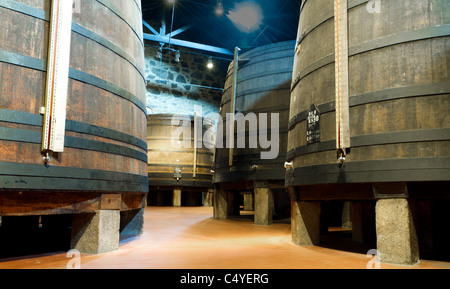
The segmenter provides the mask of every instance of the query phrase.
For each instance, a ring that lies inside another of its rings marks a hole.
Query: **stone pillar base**
[[[272,191],[268,188],[254,188],[255,199],[254,197],[255,203],[255,207],[254,220],[255,224],[262,225],[269,225],[273,224],[273,216],[274,204]]]
[[[120,210],[101,210],[91,214],[81,214],[73,215],[72,226],[71,248],[78,250],[82,253],[99,254],[117,250],[119,249]]]
[[[408,200],[400,198],[394,199],[381,199],[377,201],[376,208],[377,249],[380,255],[380,261],[387,263],[412,265],[419,262],[419,250],[415,227],[413,222]]]
[[[212,192],[206,192],[205,194],[204,192],[204,196],[203,205],[206,207],[212,207],[213,205],[213,201],[214,193]]]
[[[173,207],[181,207],[181,193],[182,195],[181,189],[174,189],[173,192]]]
[[[348,229],[352,229],[352,203],[350,202],[344,202],[343,206],[342,219],[342,228]]]
[[[309,202],[293,201],[292,204],[291,216],[292,220],[291,224],[292,230],[292,239],[294,244],[301,246],[318,245],[320,241],[320,217],[321,207],[320,202]]]
[[[217,186],[216,186],[214,194],[214,218],[217,219],[227,219],[228,217],[228,192],[224,190]]]
[[[253,211],[254,209],[254,198],[252,193],[250,192],[246,192],[243,194],[244,204],[244,211]]]

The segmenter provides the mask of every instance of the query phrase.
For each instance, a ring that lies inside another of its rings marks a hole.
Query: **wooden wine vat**
[[[287,160],[294,166],[286,171],[286,184],[289,188],[296,212],[304,210],[310,212],[310,220],[316,218],[310,202],[336,200],[371,201],[374,212],[376,203],[377,219],[383,216],[395,223],[396,210],[388,209],[387,200],[396,199],[407,200],[410,206],[419,199],[449,198],[450,164],[450,77],[448,71],[449,14],[448,1],[348,1],[347,13],[348,33],[339,37],[348,37],[348,74],[344,71],[336,71],[335,16],[334,4],[342,5],[341,1],[321,0],[303,1],[301,11],[292,85]],[[336,83],[335,72],[348,77],[349,101],[349,129],[350,147],[342,164],[337,161],[337,120]],[[411,253],[403,253],[388,251],[397,246],[396,235],[385,239],[380,237],[384,229],[377,221],[378,244],[379,250],[385,250],[385,262],[416,263],[418,256],[415,233],[412,223],[406,220],[396,222],[404,228],[389,232],[406,230]],[[308,223],[297,214],[293,231],[295,242],[301,244],[310,243],[311,237],[301,236],[300,227]],[[318,122],[313,132],[308,127],[308,117],[312,114]],[[405,217],[412,213],[405,207]]]
[[[10,216],[77,214],[95,213],[103,210],[128,211],[137,211],[145,207],[145,195],[148,191],[147,166],[146,121],[144,63],[140,1],[77,1],[73,14],[66,123],[65,148],[63,153],[53,153],[49,165],[44,165],[41,144],[43,129],[43,116],[40,109],[45,105],[46,72],[49,42],[50,9],[57,2],[46,0],[20,1],[7,0],[0,2],[0,127],[0,215],[5,223]]]
[[[185,205],[198,206],[203,204],[202,192],[206,194],[212,190],[212,170],[214,155],[215,135],[213,122],[209,119],[198,117],[177,115],[162,114],[148,115],[147,126],[148,162],[148,176],[150,189],[149,198],[151,205],[171,205],[178,206]],[[197,133],[197,144],[195,144],[195,133]],[[197,125],[197,132],[194,131]]]
[[[275,214],[283,209],[274,208],[273,197],[282,199],[287,195],[284,186],[284,182],[287,139],[287,128],[289,112],[290,92],[295,41],[289,41],[267,45],[256,48],[240,55],[236,83],[235,110],[236,115],[240,114],[246,117],[255,115],[256,122],[251,126],[250,121],[246,121],[244,132],[238,133],[238,123],[235,124],[235,138],[234,147],[231,153],[233,159],[230,167],[230,146],[227,139],[227,131],[230,124],[227,120],[227,114],[233,113],[234,86],[235,80],[235,68],[234,61],[230,64],[221,105],[221,117],[223,121],[223,148],[216,148],[214,181],[218,191],[236,196],[227,196],[224,200],[228,209],[228,213],[217,208],[218,218],[225,218],[230,214],[237,214],[238,208],[231,209],[231,207],[238,207],[240,195],[243,191],[261,190],[268,194],[261,203],[257,201],[259,197],[255,194],[255,210],[258,210],[259,204],[270,202],[270,204],[265,204],[266,210],[270,210]],[[273,122],[278,132],[278,143],[274,144],[278,153],[274,158],[263,159],[261,152],[270,150],[261,148],[260,138],[262,131],[259,127],[264,120],[260,118],[263,113],[267,115],[267,127],[268,140],[273,139],[271,135],[273,115],[277,115],[279,119],[278,123]],[[238,139],[245,136],[245,148],[238,148]],[[257,146],[251,147],[250,138],[258,139]],[[262,223],[272,223],[272,212],[269,217]],[[280,204],[287,203],[281,200]]]

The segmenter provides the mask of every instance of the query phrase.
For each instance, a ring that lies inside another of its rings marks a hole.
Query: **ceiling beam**
[[[144,26],[150,30],[153,34],[158,35],[159,33],[150,25],[144,20],[142,21]]]
[[[208,45],[182,40],[171,38],[167,36],[168,35],[163,36],[158,33],[154,35],[152,34],[144,33],[144,40],[152,41],[162,43],[169,43],[175,45],[194,49],[211,52],[226,55],[234,55],[234,53],[227,49]]]
[[[184,32],[185,31],[191,28],[192,26],[193,25],[188,25],[186,26],[185,26],[170,33],[165,36],[169,37],[173,37]]]

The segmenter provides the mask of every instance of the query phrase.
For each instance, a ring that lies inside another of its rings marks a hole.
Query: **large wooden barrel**
[[[294,171],[288,172],[287,181],[288,186],[320,184],[410,181],[450,181],[450,96],[450,78],[448,70],[449,13],[447,1],[381,1],[381,14],[368,8],[368,1],[348,1],[349,41],[349,104],[351,148],[343,167],[337,166],[336,145],[334,35],[334,0],[313,0],[303,2],[299,26],[299,53],[295,58],[289,126],[288,161],[293,161]],[[307,144],[307,117],[313,104],[320,115],[320,142]]]
[[[284,186],[284,181],[287,140],[287,129],[290,100],[290,83],[291,85],[295,41],[287,41],[259,47],[246,52],[239,56],[239,64],[236,78],[234,61],[230,64],[225,85],[220,111],[223,124],[218,130],[222,129],[222,148],[216,147],[214,183],[215,187],[214,210],[215,218],[221,219],[226,218],[230,215],[239,215],[242,204],[244,208],[253,207],[255,224],[271,225],[274,218],[282,219],[289,216],[290,206],[289,198]],[[230,125],[226,115],[236,113],[234,129],[235,138],[233,147],[228,141]],[[261,141],[265,136],[271,142],[269,147],[261,145]],[[269,157],[262,154],[268,152],[274,153]],[[267,130],[261,128],[261,124],[267,124]],[[235,112],[232,107],[235,98]],[[245,144],[241,141],[245,136]]]
[[[176,189],[181,191],[190,192],[205,193],[212,188],[212,171],[214,152],[214,144],[215,138],[214,125],[211,119],[199,117],[194,122],[194,117],[186,115],[153,114],[148,116],[147,125],[148,163],[148,175],[150,190],[149,199],[161,197],[155,195],[167,191],[171,193]],[[197,146],[194,145],[195,125],[197,126]],[[152,204],[162,205],[157,200],[153,200]],[[201,199],[201,194],[196,194],[193,198],[198,195]],[[196,204],[202,204],[197,200]]]
[[[73,13],[65,143],[64,153],[54,154],[48,166],[44,165],[41,150],[41,137],[43,129],[43,117],[39,112],[44,103],[44,94],[46,79],[46,65],[49,41],[49,26],[51,1],[45,0],[21,1],[6,0],[0,2],[0,137],[0,216],[68,214],[98,211],[102,194],[118,195],[118,203],[110,204],[109,208],[124,210],[142,208],[145,195],[148,191],[146,141],[145,81],[143,71],[144,60],[140,1],[100,1],[90,0],[76,1],[76,8]]]
[[[257,117],[259,126],[259,114],[267,114],[269,141],[271,137],[270,133],[271,125],[271,114],[279,114],[279,142],[275,144],[278,148],[278,156],[273,159],[261,159],[261,152],[269,149],[262,149],[259,140],[257,148],[250,148],[249,141],[251,136],[259,136],[257,131],[250,131],[249,122],[246,123],[245,134],[245,148],[237,148],[237,125],[235,125],[235,140],[232,167],[229,166],[229,145],[226,140],[226,132],[227,128],[226,115],[231,113],[235,65],[233,61],[229,67],[220,109],[223,122],[223,148],[216,148],[215,171],[215,183],[267,181],[284,180],[287,139],[287,131],[290,97],[290,87],[292,76],[292,69],[295,45],[295,41],[289,41],[259,47],[240,55],[240,61],[237,78],[236,113],[241,113],[245,116],[254,113]]]
[[[353,206],[353,240],[375,242],[384,262],[413,264],[417,261],[420,242],[420,255],[425,250],[434,251],[443,240],[450,240],[445,228],[448,221],[448,203],[450,182],[450,100],[449,49],[450,13],[448,1],[411,0],[407,1],[348,1],[348,6],[336,13],[334,5],[341,5],[347,1],[310,0],[302,2],[292,86],[287,161],[293,163],[286,173],[286,182],[292,201],[292,230],[294,242],[300,245],[319,243],[317,225],[325,201],[351,201]],[[349,125],[350,147],[343,162],[337,158],[337,124],[336,111],[342,107],[336,104],[336,75],[345,76],[345,70],[335,70],[335,52],[335,14],[347,10],[348,33],[336,35],[348,37],[348,51]],[[435,202],[446,204],[447,209],[436,210]],[[311,115],[315,119],[308,128],[308,119]]]

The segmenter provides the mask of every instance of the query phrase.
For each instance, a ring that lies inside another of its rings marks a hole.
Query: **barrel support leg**
[[[118,250],[119,246],[120,213],[119,210],[100,210],[95,213],[78,214],[73,216],[72,227],[72,232],[71,247],[78,250],[82,253],[100,254],[112,251]]]
[[[292,201],[292,209],[291,213],[292,223],[291,225],[292,229],[292,239],[294,244],[301,246],[317,245],[320,241],[320,215],[321,207],[320,202],[312,202],[296,201]]]
[[[376,213],[377,250],[378,250],[381,262],[411,265],[416,264],[419,260],[419,251],[417,235],[408,201],[408,194],[406,184],[402,183],[394,183],[390,184],[377,184],[373,185],[375,198],[377,198]]]
[[[212,207],[213,205],[213,201],[214,191],[212,190],[207,190],[209,191],[204,194],[204,201],[203,203],[205,207]]]
[[[244,211],[253,211],[254,209],[254,194],[251,192],[245,192],[243,193],[244,205]]]
[[[173,207],[181,207],[181,195],[182,193],[180,188],[175,188],[173,191]]]
[[[269,225],[273,224],[273,215],[274,205],[273,194],[271,190],[268,186],[256,186],[255,182],[254,196],[255,194],[255,207],[254,220],[255,224],[262,225]]]
[[[221,189],[220,185],[215,185],[214,198],[214,218],[217,219],[227,219],[228,217],[228,206],[229,208],[228,199],[228,192],[222,188]]]
[[[342,227],[346,229],[352,229],[352,203],[350,202],[344,202],[343,208],[342,219]]]

